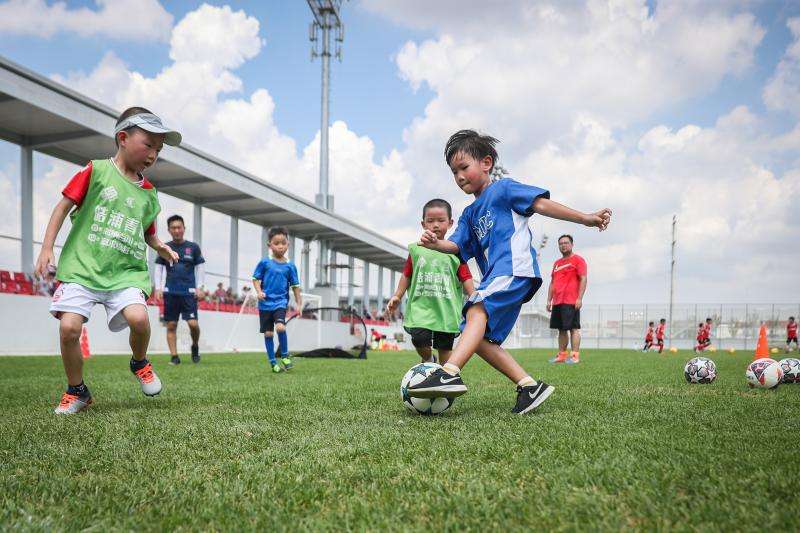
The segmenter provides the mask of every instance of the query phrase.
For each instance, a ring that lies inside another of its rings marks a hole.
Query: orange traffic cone
[[[755,352],[754,359],[755,360],[762,358],[769,358],[769,350],[767,338],[767,333],[766,326],[762,323],[760,330],[759,337]]]
[[[91,356],[89,345],[88,332],[86,327],[87,326],[83,326],[80,338],[80,346],[82,355],[85,360]]]

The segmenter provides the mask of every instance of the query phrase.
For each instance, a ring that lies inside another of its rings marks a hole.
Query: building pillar
[[[297,266],[297,262],[296,260],[298,256],[296,252],[296,248],[297,240],[296,236],[290,233],[289,238],[289,251],[288,255],[291,261]]]
[[[348,307],[352,308],[354,305],[354,275],[355,261],[353,256],[348,256],[348,272],[347,295]]]
[[[377,311],[379,315],[383,312],[384,303],[383,286],[383,280],[384,270],[383,266],[378,266],[377,291]]]
[[[268,258],[269,256],[268,239],[269,229],[263,225],[261,228],[261,258]]]
[[[364,266],[363,271],[363,282],[362,307],[361,311],[367,310],[365,312],[370,312],[369,299],[369,275],[370,265],[367,261],[363,261]]]
[[[317,240],[318,248],[318,256],[316,266],[316,286],[323,286],[326,284],[325,267],[325,262],[328,258],[328,250],[327,243],[322,240]]]
[[[238,292],[238,225],[239,219],[231,215],[230,220],[230,239],[229,262],[229,285],[234,293]]]
[[[302,256],[302,277],[303,289],[307,291],[309,290],[310,286],[310,241],[303,239]]]
[[[202,250],[202,234],[203,230],[202,207],[200,204],[193,204],[193,226],[192,230],[193,240]]]
[[[336,267],[338,256],[337,252],[330,248],[329,254],[328,279],[330,286],[335,288],[337,284],[337,275],[338,271]]]
[[[20,210],[21,216],[20,220],[21,236],[21,269],[25,274],[32,275],[34,270],[33,243],[33,148],[26,146],[20,146],[21,155],[20,164]]]

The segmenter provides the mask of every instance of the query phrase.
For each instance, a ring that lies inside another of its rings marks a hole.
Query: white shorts
[[[64,311],[78,314],[84,316],[84,322],[88,321],[93,307],[97,304],[101,304],[106,308],[108,326],[111,331],[116,332],[124,330],[129,325],[122,312],[129,305],[138,304],[146,306],[146,300],[141,288],[130,288],[108,291],[98,291],[76,283],[62,283],[53,295],[52,302],[49,310],[54,317],[59,318]]]

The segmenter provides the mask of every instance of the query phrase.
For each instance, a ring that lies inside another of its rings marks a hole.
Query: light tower
[[[344,37],[344,27],[339,14],[342,0],[307,0],[315,20],[310,24],[309,37],[312,43],[311,52],[311,61],[316,57],[322,57],[320,156],[320,172],[319,191],[316,197],[316,204],[324,209],[333,210],[333,195],[329,193],[328,137],[329,121],[330,59],[332,55],[336,57],[341,61],[342,55],[341,45]],[[333,52],[331,52],[331,30],[335,30],[335,43]]]

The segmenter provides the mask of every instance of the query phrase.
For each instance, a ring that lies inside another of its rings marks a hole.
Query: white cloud
[[[75,33],[84,37],[99,36],[110,39],[141,41],[166,41],[169,37],[172,26],[173,18],[157,0],[95,0],[97,10],[86,7],[70,9],[65,2],[57,2],[49,4],[44,0],[9,0],[0,4],[0,32],[16,35],[30,35],[48,38],[60,33]]]
[[[768,108],[775,110],[787,110],[796,116],[800,116],[800,18],[792,18],[786,22],[794,38],[777,67],[774,75],[764,89],[763,94],[764,101]]]

